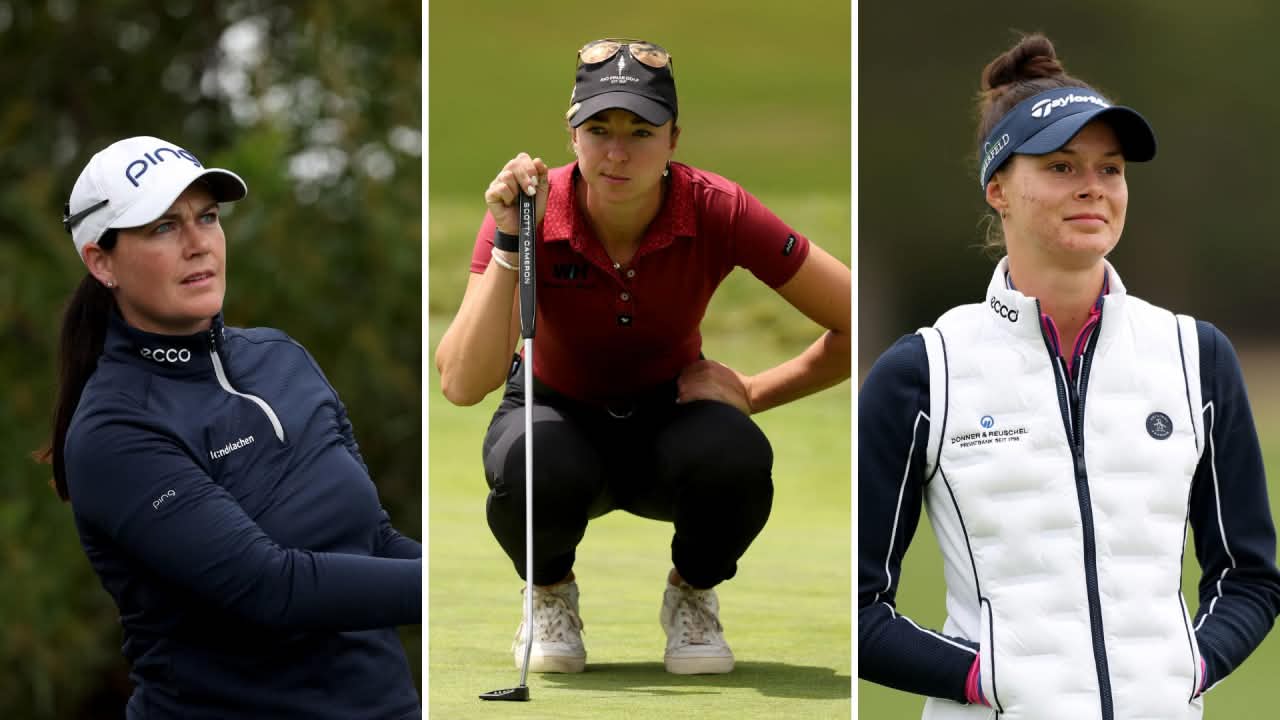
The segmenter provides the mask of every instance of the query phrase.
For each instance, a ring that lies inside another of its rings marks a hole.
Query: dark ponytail
[[[48,446],[34,454],[38,461],[53,464],[52,484],[60,499],[69,501],[64,454],[64,445],[68,429],[86,383],[94,371],[103,349],[109,317],[115,306],[114,295],[91,274],[86,274],[68,303],[62,319],[57,363],[58,371],[58,387],[51,438]],[[96,244],[109,253],[116,245],[116,230],[108,230]]]

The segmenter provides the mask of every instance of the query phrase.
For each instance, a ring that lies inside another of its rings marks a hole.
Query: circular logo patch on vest
[[[1146,420],[1146,428],[1151,437],[1160,440],[1166,439],[1171,435],[1173,428],[1172,422],[1168,415],[1162,412],[1157,411],[1150,414]]]

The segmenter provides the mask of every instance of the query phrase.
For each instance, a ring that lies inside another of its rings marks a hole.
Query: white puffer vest
[[[948,617],[943,632],[980,643],[982,688],[993,709],[929,698],[923,716],[928,720],[999,717],[1014,720],[1178,720],[1202,717],[1199,652],[1180,586],[1190,485],[1204,445],[1196,323],[1128,295],[1108,262],[1109,286],[1099,323],[1072,382],[1064,364],[1050,353],[1042,331],[1038,302],[1006,287],[1007,258],[996,269],[984,303],[958,307],[944,314],[933,328],[922,329],[929,360],[931,405],[925,503],[944,558]]]

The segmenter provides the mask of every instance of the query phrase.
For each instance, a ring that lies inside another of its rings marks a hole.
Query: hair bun
[[[986,92],[1019,82],[1043,78],[1057,78],[1065,76],[1065,71],[1058,59],[1053,45],[1049,39],[1039,32],[1022,37],[1017,44],[991,61],[982,72],[982,90]]]

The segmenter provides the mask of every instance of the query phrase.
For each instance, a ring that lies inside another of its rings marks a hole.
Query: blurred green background
[[[358,441],[394,523],[410,537],[421,538],[421,4],[405,1],[283,3],[266,1],[134,0],[0,2],[0,87],[6,88],[0,114],[0,324],[0,468],[0,718],[119,718],[129,690],[116,609],[87,564],[66,507],[47,485],[51,471],[28,456],[48,441],[57,333],[63,304],[85,271],[58,220],[73,183],[92,153],[123,136],[156,135],[188,147],[207,165],[231,168],[246,178],[250,196],[224,213],[230,275],[225,310],[228,325],[280,327],[310,349],[349,408]],[[420,664],[420,627],[402,633],[415,672]]]
[[[1203,3],[1159,0],[1057,2],[1000,0],[974,5],[933,0],[923,3],[861,3],[858,12],[858,317],[860,376],[899,335],[931,323],[949,306],[978,301],[994,265],[980,250],[984,202],[976,181],[975,99],[983,66],[1018,39],[1013,30],[1046,32],[1069,72],[1144,114],[1156,131],[1160,150],[1154,162],[1128,166],[1130,201],[1124,237],[1111,257],[1133,295],[1212,322],[1225,331],[1240,352],[1267,464],[1274,469],[1280,461],[1280,338],[1273,315],[1280,256],[1273,216],[1280,190],[1273,167],[1280,148],[1274,130],[1280,122],[1280,98],[1271,88],[1275,66],[1273,33],[1280,24],[1280,5],[1258,2]],[[1265,703],[1280,669],[1280,643],[1269,638],[1238,671],[1205,697],[1206,718],[1276,718],[1276,711]],[[941,569],[935,539],[923,521],[904,563],[898,607],[923,625],[939,628],[945,616]],[[860,717],[918,718],[922,698],[858,682]],[[1189,549],[1183,591],[1194,613],[1199,569]],[[1280,491],[1272,480],[1273,514]]]
[[[573,82],[576,50],[588,40],[609,36],[641,37],[671,50],[679,93],[681,136],[675,159],[735,179],[798,230],[848,264],[851,258],[850,188],[850,4],[845,0],[825,0],[793,6],[763,2],[650,2],[639,5],[493,4],[432,0],[429,9],[429,317],[432,351],[460,303],[477,230],[484,214],[483,191],[507,160],[524,150],[556,166],[572,160],[564,119]],[[844,383],[817,396],[756,416],[773,441],[775,496],[772,520],[743,559],[738,577],[722,586],[723,616],[741,671],[725,677],[680,678],[663,673],[657,612],[663,575],[669,565],[669,527],[616,512],[592,524],[578,554],[589,669],[583,676],[531,678],[535,702],[503,710],[526,717],[753,717],[846,718],[850,715],[850,383]],[[520,581],[485,526],[481,439],[499,397],[496,393],[473,408],[456,408],[444,401],[434,373],[429,376],[430,617],[429,711],[433,717],[489,717],[495,710],[477,701],[476,693],[516,683],[509,647],[520,616]],[[736,271],[722,285],[703,323],[705,354],[745,372],[757,372],[802,350],[821,330],[744,271]]]

